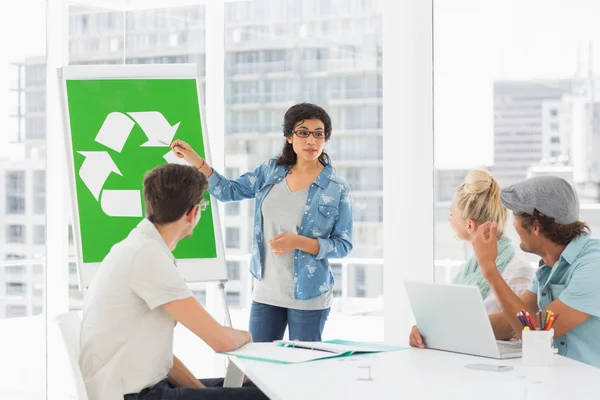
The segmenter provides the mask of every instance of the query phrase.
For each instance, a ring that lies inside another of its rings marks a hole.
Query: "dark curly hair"
[[[325,137],[326,142],[331,136],[332,126],[330,117],[324,109],[314,104],[308,103],[300,103],[289,108],[285,114],[282,126],[285,139],[283,149],[277,160],[277,165],[295,165],[297,161],[297,155],[293,149],[293,146],[286,140],[293,135],[294,127],[300,122],[306,120],[317,119],[324,123]],[[330,164],[330,158],[324,151],[319,157],[319,161],[324,165]]]
[[[579,221],[569,224],[559,224],[555,222],[554,218],[546,216],[534,208],[534,214],[530,215],[526,213],[519,212],[515,214],[520,218],[521,227],[531,233],[536,221],[539,226],[541,233],[553,242],[562,245],[567,245],[573,240],[580,236],[589,234],[591,230],[585,222]]]

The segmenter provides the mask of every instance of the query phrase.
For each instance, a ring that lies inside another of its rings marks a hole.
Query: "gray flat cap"
[[[534,215],[534,209],[549,217],[554,218],[555,222],[559,224],[570,224],[576,222],[579,217],[579,197],[570,184],[565,180],[561,178],[553,176],[541,176],[528,179],[502,189],[500,195],[501,200],[505,207],[512,211],[526,213],[530,215]]]

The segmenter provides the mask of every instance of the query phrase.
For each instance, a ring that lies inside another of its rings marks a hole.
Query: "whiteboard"
[[[122,240],[144,218],[142,186],[143,175],[157,165],[182,161],[174,157],[167,145],[176,139],[186,140],[204,159],[211,160],[199,75],[196,64],[166,64],[162,65],[94,65],[66,66],[59,69],[59,78],[73,222],[73,230],[80,287],[88,287],[99,265],[112,246]],[[219,212],[214,198],[205,192],[205,199],[210,199],[210,206],[203,214],[193,236],[181,241],[173,252],[178,267],[187,282],[227,281],[227,273]]]

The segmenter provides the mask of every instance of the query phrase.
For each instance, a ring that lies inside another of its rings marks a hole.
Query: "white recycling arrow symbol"
[[[177,158],[170,149],[170,145],[180,124],[171,125],[160,112],[151,111],[147,112],[133,112],[129,113],[113,112],[108,114],[97,135],[95,141],[120,154],[134,126],[138,124],[149,140],[140,147],[168,147],[169,151],[162,157],[169,163],[188,164],[185,160]],[[100,201],[101,208],[107,215],[115,217],[142,217],[142,199],[140,190],[103,190],[103,186],[111,173],[122,174],[107,151],[78,151],[85,159],[79,171],[79,176],[97,201]]]

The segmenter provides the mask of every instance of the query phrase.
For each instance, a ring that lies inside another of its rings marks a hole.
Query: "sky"
[[[600,10],[600,0],[434,0],[434,53],[435,159],[437,168],[468,168],[492,164],[493,157],[493,80],[564,78],[575,76],[578,69],[578,58],[586,60],[588,43],[594,41],[595,57],[594,70],[600,74],[600,25],[597,21]],[[7,136],[14,133],[8,116],[15,105],[8,88],[14,84],[9,64],[29,56],[45,54],[45,0],[21,0],[0,5],[0,104],[0,125],[3,133],[0,137],[0,157],[5,146]]]

